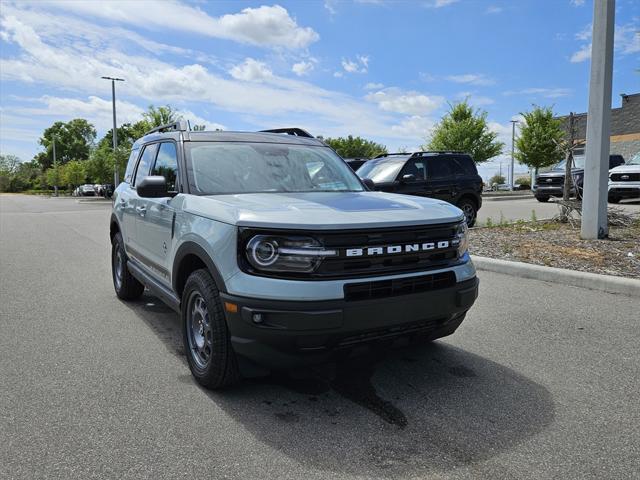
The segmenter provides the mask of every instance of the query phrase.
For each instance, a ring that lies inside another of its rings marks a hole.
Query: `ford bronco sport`
[[[478,283],[467,249],[467,229],[461,209],[443,201],[371,191],[330,147],[299,128],[250,133],[188,131],[182,121],[154,129],[134,143],[123,182],[115,189],[110,227],[113,281],[117,296],[124,300],[136,299],[147,288],[181,315],[186,356],[193,375],[204,386],[214,389],[234,384],[242,374],[326,361],[336,354],[363,345],[405,337],[437,338],[454,333],[477,297]]]

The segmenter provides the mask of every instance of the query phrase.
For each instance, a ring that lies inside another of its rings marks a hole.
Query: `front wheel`
[[[621,199],[620,197],[610,196],[608,198],[608,202],[614,204],[615,204],[619,203]]]
[[[538,202],[545,203],[549,201],[549,197],[539,197],[537,196],[535,197]]]
[[[192,273],[187,280],[182,297],[183,342],[190,370],[197,381],[205,387],[212,390],[230,386],[238,382],[240,377],[237,361],[230,341],[230,337],[227,327],[218,290],[210,274],[206,270],[202,269]]]
[[[477,215],[477,209],[475,203],[469,199],[465,198],[458,202],[457,206],[462,210],[465,216],[465,219],[468,227],[473,227],[476,221]]]

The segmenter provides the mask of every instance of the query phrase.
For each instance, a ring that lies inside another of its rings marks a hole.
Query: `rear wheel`
[[[535,196],[537,197],[535,197],[538,202],[545,203],[549,201],[549,197]]]
[[[210,274],[206,270],[202,269],[192,273],[187,280],[182,297],[182,312],[184,343],[184,347],[191,372],[198,382],[205,387],[211,389],[218,389],[232,385],[238,382],[240,378],[237,360],[230,341],[230,337],[227,327],[218,290]]]
[[[466,222],[468,227],[473,227],[476,221],[477,215],[477,209],[475,203],[471,200],[467,198],[463,198],[463,199],[459,201],[457,205],[464,213]]]
[[[112,239],[112,273],[114,288],[118,297],[123,300],[132,300],[141,296],[144,290],[144,285],[132,276],[127,267],[127,259],[121,234],[117,232]]]

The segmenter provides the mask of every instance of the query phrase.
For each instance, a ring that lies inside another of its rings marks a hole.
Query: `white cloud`
[[[572,94],[572,89],[566,88],[542,88],[535,87],[531,88],[527,88],[519,90],[513,90],[504,92],[504,95],[509,96],[517,95],[520,96],[537,96],[547,98],[557,98],[564,97],[568,96]]]
[[[577,51],[573,53],[570,59],[570,63],[580,63],[587,60],[591,59],[591,53],[592,45],[588,44],[583,46]]]
[[[480,106],[489,105],[495,103],[493,99],[487,96],[477,95],[473,92],[467,92],[460,92],[456,95],[456,99],[463,100],[468,99],[469,103],[477,107]]]
[[[441,8],[458,2],[460,0],[432,0],[430,1],[424,5],[430,8]]]
[[[344,72],[339,71],[335,71],[333,74],[334,77],[337,78],[342,78],[344,76],[343,73]]]
[[[626,55],[640,52],[640,26],[636,20],[628,24],[615,26],[614,37],[614,48],[616,53],[620,55]],[[592,43],[581,45],[580,49],[573,53],[570,59],[570,63],[580,63],[589,60],[591,56]],[[582,30],[575,34],[575,38],[582,41],[590,40],[592,35],[592,26],[588,25]]]
[[[348,73],[367,73],[368,70],[369,58],[368,56],[361,55],[357,55],[355,60],[347,59],[343,59],[341,63],[344,70]]]
[[[577,7],[582,6],[585,4],[585,0],[570,0],[570,4]]]
[[[497,14],[502,12],[503,10],[503,8],[498,6],[492,5],[487,8],[485,13],[490,14]]]
[[[244,62],[231,68],[229,72],[233,78],[244,81],[259,82],[269,79],[273,77],[273,73],[265,63],[256,60],[252,58],[246,58]]]
[[[125,2],[114,0],[103,0],[99,2],[87,2],[60,0],[54,0],[41,5],[46,8],[52,6],[77,13],[106,19],[116,22],[132,24],[146,29],[177,30],[260,46],[294,48],[304,48],[319,39],[319,35],[310,27],[302,27],[291,17],[286,9],[278,5],[244,9],[239,13],[225,15],[218,17],[212,17],[199,8],[174,0],[154,0]]]
[[[337,14],[336,5],[336,0],[325,0],[324,3],[324,8],[328,11],[330,15],[335,15]]]
[[[367,90],[378,90],[384,88],[384,84],[380,83],[376,83],[370,82],[366,84],[365,83],[364,89]]]
[[[429,96],[413,91],[404,91],[394,87],[389,88],[370,93],[364,97],[368,100],[377,104],[382,110],[392,112],[413,115],[426,115],[431,113],[441,106],[444,102],[444,98],[437,96]]]
[[[430,118],[418,115],[414,115],[404,119],[399,123],[391,126],[391,131],[402,136],[413,137],[421,139],[424,139],[431,135],[431,131],[435,125],[435,121]]]
[[[314,63],[316,62],[310,61],[302,61],[295,63],[292,67],[292,72],[299,76],[303,76],[309,74],[314,68]]]
[[[483,74],[461,74],[459,75],[450,75],[445,78],[448,80],[457,83],[475,85],[482,86],[486,86],[495,84],[495,81]]]
[[[12,7],[11,14],[4,19],[2,25],[15,53],[0,58],[0,78],[3,82],[29,82],[42,91],[65,91],[68,98],[51,96],[32,107],[40,111],[25,115],[41,120],[32,124],[33,132],[40,133],[51,116],[65,112],[73,116],[84,116],[100,129],[110,129],[110,84],[99,77],[107,75],[125,78],[118,86],[118,121],[137,120],[142,105],[170,103],[195,123],[208,123],[193,113],[198,108],[214,115],[219,112],[235,114],[246,124],[254,126],[281,124],[301,125],[318,134],[343,135],[347,132],[375,139],[389,145],[412,145],[421,140],[413,135],[411,116],[424,116],[433,109],[433,104],[423,99],[411,100],[401,98],[394,100],[389,93],[383,109],[379,105],[335,91],[324,89],[307,82],[278,76],[259,60],[248,59],[238,65],[234,73],[243,80],[217,72],[199,63],[173,65],[147,53],[143,56],[130,53],[114,38],[110,44],[108,36],[98,49],[93,48],[95,38],[86,35],[84,29],[52,29],[43,34],[32,25],[44,23],[50,12],[39,12],[40,20],[18,15],[22,9]],[[5,114],[15,114],[31,104],[21,100],[20,106],[12,105]],[[410,97],[411,91],[397,95]],[[33,153],[39,147],[33,143]],[[359,59],[365,66],[368,60]],[[2,139],[3,149],[8,144]]]

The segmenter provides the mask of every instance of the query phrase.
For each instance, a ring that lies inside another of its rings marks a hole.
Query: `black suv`
[[[550,197],[563,197],[566,160],[563,160],[552,167],[549,172],[542,173],[536,177],[536,183],[533,187],[535,198],[540,202],[547,202]],[[573,166],[571,170],[573,181],[570,190],[570,196],[575,197],[577,188],[578,197],[582,197],[582,192],[584,177],[585,156],[580,155],[573,158]],[[609,155],[609,169],[625,164],[625,159],[620,155]]]
[[[361,178],[372,180],[375,190],[403,194],[421,196],[444,200],[457,206],[464,211],[468,227],[475,225],[477,213],[482,204],[482,178],[478,175],[475,163],[470,155],[459,152],[422,151],[411,153],[400,153],[382,154],[367,162],[356,171]]]

